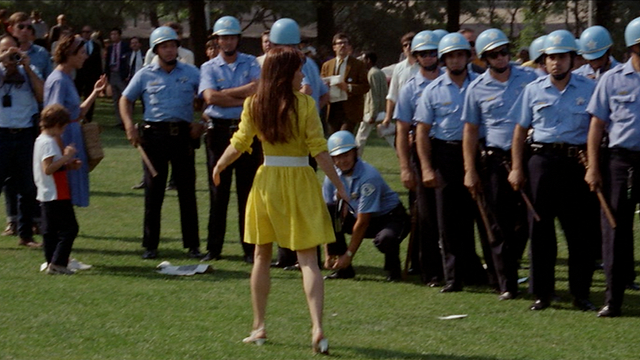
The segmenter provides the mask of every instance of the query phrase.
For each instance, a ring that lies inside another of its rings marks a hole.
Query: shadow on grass
[[[394,350],[377,349],[358,347],[346,347],[346,349],[350,349],[364,357],[371,359],[413,359],[436,360],[468,360],[472,359],[477,360],[487,360],[498,359],[493,357],[480,356],[476,355],[471,356],[453,355],[429,354],[405,352]],[[331,357],[340,358],[340,356],[332,352]]]
[[[144,198],[144,194],[143,190],[142,192],[138,190],[132,190],[128,189],[130,190],[118,192],[112,191],[91,191],[90,194],[91,196],[106,197],[129,197]]]
[[[142,237],[129,237],[109,236],[93,235],[82,233],[77,236],[79,237],[94,240],[103,240],[115,242],[125,242],[138,243],[142,244]],[[163,244],[178,242],[182,242],[182,239],[178,238],[160,238],[160,244],[161,248]]]

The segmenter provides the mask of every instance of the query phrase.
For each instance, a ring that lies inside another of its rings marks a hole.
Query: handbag
[[[88,163],[88,168],[90,172],[101,162],[104,157],[104,152],[100,136],[102,129],[97,123],[90,122],[88,123],[83,123],[81,128],[84,140],[85,150],[87,155]]]

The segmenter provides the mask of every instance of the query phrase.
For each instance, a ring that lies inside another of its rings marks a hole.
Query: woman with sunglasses
[[[257,171],[247,203],[244,241],[255,245],[254,263],[251,276],[251,287],[254,316],[252,333],[242,342],[262,345],[266,340],[265,315],[270,283],[269,273],[272,254],[272,244],[275,240],[280,246],[296,251],[303,278],[303,284],[312,321],[312,348],[315,353],[328,354],[328,342],[324,336],[322,325],[324,294],[323,281],[317,261],[316,246],[335,241],[330,218],[322,197],[320,185],[314,172],[308,162],[308,154],[316,158],[318,164],[338,190],[340,198],[349,199],[345,189],[338,177],[328,153],[320,120],[312,98],[299,92],[303,76],[301,71],[304,55],[292,47],[279,47],[269,51],[265,59],[256,95],[246,98],[238,131],[234,134],[230,144],[213,170],[213,180],[216,185],[220,183],[220,173],[246,151],[250,151],[254,135],[261,140],[264,153],[264,163]]]

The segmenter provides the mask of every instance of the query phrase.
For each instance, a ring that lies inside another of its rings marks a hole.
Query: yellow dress
[[[267,244],[276,242],[282,247],[294,250],[301,250],[311,248],[321,244],[335,242],[335,238],[329,214],[321,192],[321,185],[311,167],[266,166],[262,165],[256,173],[248,199],[246,209],[244,242],[254,244]],[[327,151],[327,144],[324,138],[322,126],[315,105],[315,101],[309,96],[296,91],[297,119],[291,119],[297,122],[297,129],[294,125],[294,137],[287,143],[274,144],[262,141],[264,156],[281,156],[298,157],[315,156],[323,151]],[[250,152],[252,139],[256,135],[261,138],[254,124],[249,110],[253,96],[245,100],[238,131],[232,136],[231,143],[239,152]]]

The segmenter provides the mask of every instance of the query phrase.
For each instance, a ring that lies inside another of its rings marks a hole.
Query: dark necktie
[[[133,77],[134,73],[135,75],[136,69],[137,53],[135,50],[133,53],[133,57],[130,68],[130,77]]]

